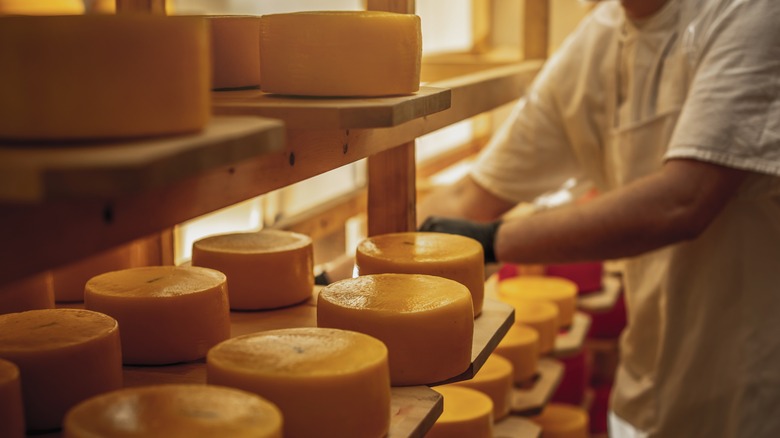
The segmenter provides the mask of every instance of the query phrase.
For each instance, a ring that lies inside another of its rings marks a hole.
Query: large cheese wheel
[[[448,379],[466,371],[470,366],[474,323],[470,295],[464,285],[442,277],[416,274],[377,274],[342,280],[329,285],[319,292],[317,303],[317,324],[321,327],[331,327],[363,332],[381,340],[388,348],[392,384],[396,386],[430,384]]]
[[[0,0],[0,15],[61,15],[82,14],[85,10],[84,4],[83,0]]]
[[[318,96],[376,96],[414,93],[419,89],[422,40],[419,16],[376,11],[315,11],[264,15],[261,19],[261,34],[260,45],[262,90],[271,93]]]
[[[280,408],[284,418],[285,437],[293,438],[324,437],[384,437],[388,433],[390,421],[390,382],[386,348],[380,341],[365,334],[343,330],[319,328],[293,328],[267,331],[237,337],[221,343],[210,350],[207,359],[207,378],[209,383],[239,388],[255,393],[267,399]]]
[[[126,269],[136,266],[137,262],[136,252],[133,245],[121,245],[60,267],[52,270],[54,295],[56,302],[60,303],[75,302],[83,302],[85,286],[88,280],[97,275],[112,271]]]
[[[356,262],[360,275],[384,273],[410,273],[434,275],[452,279],[465,285],[471,292],[475,317],[481,313],[484,300],[484,259],[482,246],[474,239],[452,234],[421,232],[407,232],[378,235],[365,239],[358,246],[356,252]]]
[[[538,333],[539,339],[539,355],[545,355],[549,353],[554,349],[559,327],[558,320],[558,307],[551,302],[545,301],[534,301],[520,300],[509,298],[501,298],[501,300],[513,306],[515,310],[515,324],[523,324],[531,327]]]
[[[116,320],[106,315],[93,311],[74,309],[44,309],[0,315],[0,357],[13,362],[20,368],[27,430],[45,430],[59,428],[64,414],[74,405],[97,394],[117,389],[122,386],[122,370],[119,328]]]
[[[494,352],[510,361],[513,365],[514,383],[521,385],[529,381],[536,375],[537,371],[539,351],[539,335],[537,331],[529,326],[522,324],[513,324],[499,343]]]
[[[0,286],[0,314],[19,312],[28,310],[43,309],[54,308],[54,296],[52,284],[52,277],[51,273],[47,271]]]
[[[130,138],[174,134],[199,131],[206,125],[210,114],[210,79],[208,29],[205,19],[194,17],[168,17],[146,14],[94,15],[75,16],[0,16],[0,138],[8,140],[45,141]]]
[[[64,438],[86,438],[103,437],[126,438],[181,438],[204,437],[257,438],[282,438],[282,414],[276,406],[257,395],[237,389],[213,385],[167,384],[124,389],[110,392],[86,400],[69,411],[63,425]]]
[[[231,16],[207,16],[211,31],[212,72],[212,88],[217,90],[224,89],[255,87],[260,86],[260,16]]]
[[[542,435],[546,438],[589,438],[588,414],[585,410],[577,406],[558,403],[549,403],[543,410],[541,414],[528,418],[532,421],[538,424],[542,429]]]
[[[122,329],[122,350],[124,363],[146,365],[167,364],[204,358],[208,349],[230,336],[230,319],[225,274],[211,269],[195,267],[151,266],[109,272],[94,277],[87,282],[85,290],[85,308],[105,313],[117,319]]]
[[[444,407],[443,411],[426,436],[426,438],[493,438],[492,419],[493,406],[490,397],[478,391],[473,389],[448,385],[432,388],[443,396]]]
[[[498,283],[498,292],[500,297],[528,301],[549,301],[555,303],[559,311],[558,322],[560,328],[571,326],[576,309],[577,285],[573,281],[563,278],[539,276],[518,276]]]
[[[491,398],[493,405],[493,420],[498,421],[509,415],[511,404],[512,390],[514,386],[513,371],[513,366],[510,361],[499,355],[495,354],[491,354],[480,369],[472,379],[464,380],[451,384],[451,385],[469,388],[477,390],[483,393]]]
[[[25,434],[24,414],[18,366],[6,360],[0,359],[0,437],[11,438],[23,438]]]
[[[264,230],[254,233],[237,233],[213,236],[196,241],[193,245],[192,265],[197,266],[204,266],[224,272],[228,278],[230,305],[232,309],[247,310],[269,309],[292,305],[306,300],[311,297],[314,285],[312,240],[308,236],[298,233],[276,230]]]

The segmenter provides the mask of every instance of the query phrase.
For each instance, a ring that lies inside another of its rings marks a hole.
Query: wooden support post
[[[166,15],[166,0],[116,0],[116,9],[117,13],[146,13]]]
[[[491,23],[493,19],[492,14],[492,1],[488,0],[472,0],[472,32],[473,38],[471,52],[476,54],[480,54],[488,52],[492,45],[491,40]]]
[[[366,7],[367,10],[373,10],[414,14],[415,12],[415,0],[367,0]]]
[[[546,59],[548,54],[549,40],[549,29],[550,13],[549,0],[525,0],[525,4],[523,34],[523,48],[524,58],[528,60],[533,59]]]

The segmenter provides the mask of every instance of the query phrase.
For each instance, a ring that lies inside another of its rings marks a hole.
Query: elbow
[[[681,208],[672,214],[667,227],[670,243],[673,243],[696,240],[706,231],[714,220],[716,216],[710,212],[695,208],[689,205]]]

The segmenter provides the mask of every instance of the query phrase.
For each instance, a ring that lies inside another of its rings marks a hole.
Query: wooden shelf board
[[[575,312],[572,325],[564,332],[558,334],[555,340],[553,355],[560,357],[564,357],[580,351],[583,346],[591,324],[591,317],[585,313],[579,312]]]
[[[608,274],[603,276],[603,287],[601,291],[597,291],[583,296],[578,297],[578,307],[592,312],[606,312],[613,308],[619,297],[622,291],[622,279],[618,276]]]
[[[520,416],[510,415],[497,422],[494,423],[493,438],[539,438],[541,435],[541,427],[529,420]]]
[[[451,93],[449,89],[424,86],[418,92],[409,95],[382,97],[348,98],[300,97],[276,95],[256,90],[218,91],[212,93],[212,108],[214,113],[224,115],[248,115],[268,117],[282,120],[291,129],[344,129],[393,127],[417,118],[423,117],[449,108],[451,103]]]
[[[516,387],[512,390],[511,397],[511,412],[516,415],[523,415],[527,416],[539,414],[549,401],[557,389],[563,376],[564,368],[563,364],[555,359],[547,358],[541,358],[538,363],[537,371],[539,376],[530,387]]]

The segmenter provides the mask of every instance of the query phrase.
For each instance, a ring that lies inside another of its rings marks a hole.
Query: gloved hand
[[[497,262],[494,249],[494,243],[496,234],[498,229],[501,224],[500,220],[486,223],[480,222],[476,222],[463,219],[450,218],[435,216],[431,216],[426,219],[418,231],[438,232],[461,235],[475,239],[483,246],[484,258],[485,263],[493,263]]]

